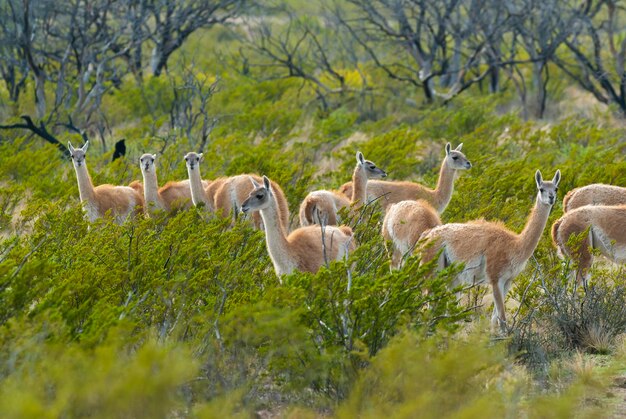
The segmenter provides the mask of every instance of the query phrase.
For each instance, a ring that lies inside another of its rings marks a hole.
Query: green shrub
[[[534,388],[529,376],[524,370],[511,364],[502,345],[493,345],[479,330],[473,332],[466,338],[434,337],[424,339],[413,333],[405,333],[396,338],[372,360],[371,366],[363,371],[350,396],[339,408],[337,417],[422,417],[426,418],[487,416],[492,417],[517,417],[521,416],[538,417],[594,417],[602,411],[597,407],[580,405],[581,395],[597,395],[595,385],[606,380],[595,374],[593,384],[582,381],[587,377],[580,377],[578,383],[558,396],[542,394],[539,388]]]
[[[512,357],[479,324],[483,310],[475,310],[485,289],[472,290],[469,308],[458,302],[447,286],[457,267],[433,275],[431,265],[420,266],[419,256],[409,258],[403,270],[391,272],[380,230],[381,214],[376,204],[364,206],[354,217],[344,214],[360,247],[348,261],[329,264],[316,274],[295,273],[279,282],[266,251],[264,236],[241,220],[232,225],[198,209],[132,221],[118,227],[105,221],[87,226],[80,205],[72,164],[41,139],[11,132],[0,141],[0,411],[6,416],[248,416],[263,410],[301,416],[432,416],[586,416],[592,387],[604,388],[595,377],[596,369],[583,365],[589,381],[579,384],[565,360],[569,351],[580,348],[603,353],[622,328],[624,290],[617,275],[600,273],[587,294],[573,290],[564,278],[546,231],[527,269],[516,280],[508,297],[521,303],[510,316],[514,332],[507,345]],[[504,97],[462,97],[445,106],[415,106],[411,93],[366,62],[359,68],[381,88],[370,94],[334,98],[331,108],[316,112],[316,94],[296,79],[256,81],[236,71],[241,64],[232,57],[240,45],[222,30],[191,40],[195,49],[210,44],[225,51],[196,57],[202,77],[220,77],[220,87],[209,103],[208,116],[219,120],[206,145],[202,173],[206,179],[249,172],[266,174],[285,189],[294,222],[299,203],[312,186],[338,186],[349,179],[357,149],[389,172],[390,179],[409,179],[435,187],[445,143],[460,144],[474,167],[457,178],[453,199],[442,217],[446,223],[482,218],[500,220],[516,232],[522,229],[537,194],[533,174],[539,168],[547,179],[559,167],[564,175],[560,194],[593,181],[626,185],[623,133],[601,121],[578,118],[557,120],[547,125],[496,112]],[[115,137],[127,136],[128,156],[113,162],[97,141],[91,146],[87,160],[94,183],[126,184],[141,177],[136,158],[144,152],[158,153],[159,184],[188,178],[182,155],[198,148],[197,126],[188,134],[168,129],[173,83],[179,79],[188,50],[180,53],[162,78],[147,78],[142,87],[129,80],[104,98],[102,110]],[[561,215],[557,203],[549,221]],[[60,135],[62,141],[79,139],[73,135]],[[518,363],[530,366],[528,374]]]
[[[8,350],[2,360],[3,377],[0,392],[0,409],[5,417],[56,417],[63,416],[76,417],[91,416],[104,418],[121,416],[138,417],[164,417],[169,412],[184,411],[186,401],[180,388],[197,374],[198,364],[183,346],[160,342],[153,337],[148,336],[142,341],[136,341],[136,337],[129,339],[128,332],[122,328],[113,330],[94,350],[60,339],[64,335],[62,323],[56,318],[47,318],[45,322],[38,324],[27,322],[20,325],[12,324],[2,330],[2,346]]]

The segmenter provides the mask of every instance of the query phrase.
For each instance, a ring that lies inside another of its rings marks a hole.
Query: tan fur
[[[340,260],[349,253],[355,250],[356,246],[352,236],[352,230],[346,226],[324,226],[324,241],[326,244],[326,260],[324,257],[322,234],[322,227],[318,225],[298,228],[286,237],[287,245],[287,252],[289,256],[293,260],[294,268],[290,271],[288,266],[284,271],[284,274],[289,274],[294,269],[299,271],[315,273],[328,262]],[[275,269],[278,275],[282,267],[275,265]],[[347,244],[347,251],[343,249]]]
[[[224,179],[220,186],[216,189],[214,200],[215,211],[223,217],[231,217],[236,218],[240,211],[242,203],[247,199],[254,188],[250,178],[254,179],[258,183],[262,183],[262,178],[255,174],[243,174]],[[287,232],[289,229],[289,211],[287,202],[284,193],[278,184],[272,182],[272,187],[278,203],[281,222]],[[257,212],[253,212],[251,215],[254,226],[260,230],[262,225],[261,215]]]
[[[208,200],[212,203],[214,209],[215,207],[215,196],[218,190],[228,178],[226,177],[220,177],[210,182],[205,188],[205,192]]]
[[[210,212],[215,210],[213,202],[206,194],[206,189],[209,185],[202,181],[200,171],[200,164],[203,160],[203,153],[188,152],[184,157],[189,178],[189,182],[191,197],[194,206],[206,206]]]
[[[352,183],[358,187],[352,189],[351,200],[338,191],[330,191],[322,190],[314,191],[308,194],[303,201],[300,207],[299,216],[301,226],[314,225],[312,224],[336,225],[340,222],[338,212],[343,208],[352,206],[355,212],[362,204],[366,203],[366,190],[369,179],[382,178],[387,176],[384,170],[377,167],[373,162],[366,160],[361,152],[356,152],[357,163],[353,172]]]
[[[427,202],[423,200],[416,201],[404,201],[391,205],[385,215],[382,225],[382,234],[385,239],[386,243],[391,242],[392,249],[391,266],[393,269],[401,267],[403,259],[414,251],[416,245],[421,235],[426,231],[442,224],[439,216],[435,209]]]
[[[193,205],[189,180],[184,180],[180,181],[169,181],[157,191],[159,196],[163,203],[164,209],[168,211],[173,211],[183,209],[188,209]],[[208,187],[210,182],[202,180],[202,185]]]
[[[135,190],[136,191],[141,195],[143,195],[144,190],[143,183],[139,181],[135,180],[136,181],[132,181],[128,186]],[[145,199],[144,202],[145,204]]]
[[[434,205],[435,199],[435,190],[427,188],[417,183],[405,181],[384,181],[372,181],[368,183],[367,192],[368,201],[372,201],[378,199],[385,212],[389,206],[395,203],[406,200],[415,200],[422,199]],[[344,184],[339,191],[349,196],[353,193],[352,182]]]
[[[155,210],[171,211],[190,208],[192,204],[191,190],[189,180],[167,182],[163,187],[158,188],[158,183],[155,163],[156,155],[147,153],[140,157],[139,162],[144,181],[142,189],[140,192],[144,197],[147,213],[152,215]],[[209,185],[204,181],[200,181],[203,186]]]
[[[568,192],[564,198],[563,203],[564,212],[568,212],[577,208],[587,205],[608,205],[610,206],[626,204],[626,188],[604,184],[593,184],[582,187],[576,188]]]
[[[589,278],[589,270],[593,261],[593,255],[590,249],[596,249],[604,256],[615,263],[626,263],[626,205],[616,206],[585,206],[569,211],[552,225],[552,240],[560,251],[560,256],[572,258],[577,264],[576,278],[578,283],[586,284]],[[589,232],[582,240],[579,247],[568,242],[571,235],[582,235],[585,231]]]
[[[115,223],[121,224],[130,216],[134,216],[142,212],[143,208],[143,197],[138,191],[141,187],[140,183],[136,181],[133,182],[133,187],[127,186],[117,186],[105,184],[94,187],[86,165],[85,155],[88,145],[88,141],[82,148],[74,149],[70,142],[69,148],[77,178],[79,189],[80,199],[89,221],[95,221],[96,219],[108,216],[112,217]]]
[[[98,218],[103,217],[109,213],[113,216],[116,223],[121,224],[130,216],[137,216],[143,212],[143,198],[135,189],[124,186],[117,186],[106,184],[94,187],[95,201],[98,213]]]
[[[350,207],[350,200],[341,194],[335,191],[330,191],[320,190],[309,193],[302,202],[300,207],[299,216],[301,226],[306,226],[316,224],[337,225],[338,221],[337,213],[341,208]]]
[[[504,299],[514,279],[524,268],[528,260],[532,255],[540,239],[556,196],[561,174],[558,170],[552,182],[543,182],[541,175],[537,170],[536,181],[539,192],[535,205],[522,232],[517,234],[507,229],[502,223],[479,220],[463,224],[446,224],[425,232],[422,237],[426,242],[421,246],[423,261],[431,260],[441,251],[438,264],[439,269],[456,262],[464,263],[464,268],[452,285],[488,282],[492,288],[494,300],[494,313],[491,320],[494,326],[499,323],[504,328],[506,320],[504,305]]]
[[[440,213],[444,211],[450,201],[453,190],[453,186],[457,171],[469,169],[472,165],[461,151],[462,143],[454,150],[452,150],[449,143],[446,146],[446,155],[442,163],[437,186],[434,190],[417,183],[404,181],[392,181],[372,180],[367,183],[367,200],[372,201],[378,199],[385,213],[390,205],[407,200],[417,200],[421,199],[426,201],[430,204]],[[340,187],[339,191],[347,196],[353,195],[353,182],[348,182]]]
[[[382,233],[387,242],[391,241],[392,245],[391,267],[395,269],[401,266],[405,256],[412,253],[420,237],[425,231],[442,224],[438,212],[430,203],[436,202],[441,213],[446,207],[451,197],[455,171],[469,168],[471,165],[460,151],[462,144],[453,151],[449,143],[445,147],[446,154],[441,169],[437,188],[433,191],[420,185],[406,182],[398,182],[392,186],[398,190],[395,196],[389,195],[392,199],[402,194],[424,196],[429,195],[430,199],[404,200],[388,205],[386,209],[382,227]],[[384,193],[384,188],[379,192]]]
[[[320,267],[333,260],[341,260],[356,248],[352,234],[352,230],[346,226],[337,227],[333,226],[309,226],[298,228],[288,235],[282,221],[278,202],[268,179],[263,177],[263,186],[258,186],[250,192],[249,197],[242,204],[241,208],[242,212],[259,211],[262,217],[265,227],[266,245],[277,275],[280,277],[291,273],[295,270],[316,273]]]

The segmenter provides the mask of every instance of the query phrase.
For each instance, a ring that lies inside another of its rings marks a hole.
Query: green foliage
[[[0,365],[11,391],[23,392],[26,378],[14,370],[15,356],[27,352],[15,338],[17,330],[22,328],[34,333],[53,319],[54,327],[46,330],[44,339],[57,345],[69,344],[79,354],[60,359],[60,364],[78,362],[62,368],[72,377],[89,362],[99,364],[125,347],[113,346],[109,352],[100,352],[122,326],[125,331],[119,342],[137,349],[138,362],[146,333],[161,342],[193,349],[192,365],[181,364],[181,375],[199,363],[206,376],[203,387],[195,383],[189,391],[208,401],[245,387],[248,394],[262,391],[268,382],[293,398],[309,387],[330,399],[345,397],[357,372],[367,364],[367,359],[385,345],[389,338],[405,327],[433,332],[440,326],[452,330],[461,314],[443,276],[426,281],[427,268],[412,264],[412,272],[389,272],[379,237],[371,233],[371,225],[357,230],[362,247],[347,264],[333,264],[316,276],[295,274],[280,286],[267,256],[263,234],[252,230],[244,221],[229,229],[229,223],[195,210],[180,213],[172,217],[139,220],[116,227],[105,220],[88,228],[78,205],[64,210],[59,204],[31,200],[32,233],[3,243],[2,284],[0,319],[7,326]],[[58,403],[58,408],[89,412],[108,400],[106,394],[92,403],[80,401],[106,382],[104,376],[114,373],[106,370],[97,376],[76,377],[77,384],[92,378],[96,383],[76,399],[43,399],[41,394],[33,393],[35,406]],[[54,371],[40,372],[54,392],[70,392]],[[21,360],[30,372],[55,351],[46,346],[38,357]],[[377,249],[376,270],[361,263],[365,249]],[[140,409],[143,402],[121,401],[111,409]],[[159,388],[147,389],[146,397],[159,396]],[[179,386],[171,376],[164,376],[163,381]],[[355,262],[352,276],[347,276],[346,268]],[[345,288],[347,280],[353,281],[350,289]],[[136,374],[144,374],[138,365]],[[154,411],[163,411],[163,404]]]
[[[514,332],[507,349],[489,340],[479,323],[485,310],[475,309],[484,290],[476,290],[468,309],[447,286],[458,267],[433,275],[432,265],[420,265],[419,256],[409,258],[403,270],[391,272],[380,230],[382,214],[375,203],[345,215],[359,247],[348,261],[331,263],[316,274],[295,273],[278,281],[267,253],[264,235],[240,220],[233,226],[198,209],[133,221],[117,226],[104,221],[88,226],[80,208],[74,170],[55,148],[31,137],[3,137],[0,147],[0,407],[3,416],[248,417],[260,410],[303,416],[456,416],[586,416],[588,404],[577,402],[605,384],[591,372],[584,381],[561,364],[564,351],[576,348],[613,353],[624,294],[618,275],[595,274],[588,294],[570,289],[546,233],[527,269],[517,278],[508,297],[521,305],[509,315]],[[220,77],[219,88],[207,106],[210,116],[220,119],[203,151],[202,174],[205,179],[250,172],[266,174],[284,188],[295,221],[298,205],[314,184],[327,187],[348,181],[353,169],[356,148],[388,172],[391,180],[411,179],[434,188],[447,141],[462,147],[474,168],[460,175],[443,220],[460,222],[481,217],[500,220],[513,230],[521,231],[537,194],[533,175],[537,168],[549,179],[559,167],[564,175],[560,193],[594,181],[626,185],[622,132],[597,121],[578,118],[557,120],[548,125],[524,121],[514,114],[497,114],[501,98],[461,98],[443,107],[410,107],[402,94],[345,99],[341,104],[319,111],[313,91],[295,79],[255,81],[233,70],[238,63],[226,53],[197,58],[198,73],[207,78]],[[105,97],[103,105],[116,136],[127,136],[128,157],[115,161],[94,141],[86,158],[94,183],[126,184],[141,177],[136,158],[144,152],[157,153],[159,183],[187,178],[182,155],[199,147],[196,125],[190,135],[169,128],[173,81],[179,79],[182,67],[170,67],[171,78],[148,78],[141,87],[125,83]],[[570,341],[571,325],[590,331],[593,324],[611,332],[611,344],[578,336]],[[191,41],[195,49],[222,39],[231,42],[224,32],[215,32]],[[362,71],[394,92],[379,71],[364,64]],[[555,322],[556,298],[565,289],[568,298],[558,308],[561,322]],[[551,221],[561,214],[558,203],[551,213]]]
[[[210,111],[215,115],[222,117],[227,120],[230,128],[227,132],[233,132],[240,136],[254,135],[283,137],[292,130],[302,114],[302,110],[293,104],[298,101],[297,80],[286,80],[258,83],[251,80],[239,79],[236,84],[228,84],[229,77],[221,83],[228,86],[220,90],[211,101]]]
[[[60,158],[56,147],[46,144],[42,145],[29,141],[24,138],[19,138],[12,142],[0,143],[0,152],[3,156],[0,168],[0,178],[4,181],[11,181],[17,188],[16,192],[27,187],[29,193],[35,198],[57,199],[68,196],[59,183],[59,179],[63,172],[64,161]]]
[[[1,338],[3,349],[10,349],[10,357],[2,362],[3,379],[0,391],[0,409],[5,417],[53,417],[66,416],[73,417],[92,416],[105,418],[121,416],[138,417],[160,417],[183,408],[185,400],[179,389],[197,373],[197,362],[192,359],[190,352],[182,347],[160,342],[153,337],[147,336],[142,342],[122,328],[111,330],[110,336],[93,349],[64,341],[63,323],[56,318],[50,317],[38,325],[27,322],[23,324],[10,323],[3,329]]]
[[[115,105],[119,113],[114,115],[119,117],[120,120],[129,113],[136,117],[151,116],[165,113],[171,106],[173,99],[174,101],[172,85],[167,79],[160,77],[149,77],[143,85],[130,86],[124,91],[123,100],[118,100]]]
[[[557,398],[543,395],[534,388],[529,376],[521,369],[511,364],[502,345],[495,345],[488,342],[483,332],[478,330],[471,333],[468,338],[432,337],[425,340],[415,333],[405,333],[396,338],[372,360],[371,366],[362,373],[347,401],[339,408],[337,416],[341,418],[360,417],[372,418],[385,416],[437,418],[444,417],[517,417],[521,416],[538,417],[595,417],[599,412],[598,408],[581,406],[580,397],[585,394],[595,394],[593,386],[585,384],[581,376],[579,382]],[[594,377],[597,383],[603,381],[597,373]]]
[[[611,353],[615,348],[618,338],[626,329],[626,309],[623,303],[626,298],[626,288],[622,282],[623,274],[622,270],[611,272],[600,270],[594,271],[592,282],[584,287],[575,283],[575,273],[569,260],[542,275],[539,281],[525,284],[523,304],[520,317],[514,328],[513,338],[510,349],[538,369],[545,367],[548,358],[554,357],[560,350],[582,350],[591,353]]]
[[[313,139],[318,141],[322,144],[334,144],[339,139],[349,134],[358,118],[358,113],[352,112],[345,108],[339,108],[320,120],[317,125],[317,129]]]

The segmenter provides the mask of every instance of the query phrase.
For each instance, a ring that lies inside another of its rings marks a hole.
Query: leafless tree
[[[505,64],[515,57],[506,56],[506,36],[510,31],[512,17],[506,2],[499,0],[480,0],[469,2],[462,7],[468,11],[456,17],[456,21],[461,22],[465,19],[466,31],[474,32],[473,38],[475,43],[483,45],[482,58],[488,68],[489,92],[494,93],[500,91],[501,71]],[[455,36],[455,53],[462,50],[460,43],[465,37]],[[459,60],[455,58],[453,68],[458,68],[462,65]]]
[[[37,117],[50,119],[63,108],[75,116],[86,114],[84,118],[88,120],[90,116],[99,105],[102,95],[109,86],[107,84],[119,78],[119,69],[114,61],[126,52],[121,42],[126,32],[126,22],[112,21],[113,11],[117,4],[115,0],[72,0],[64,2],[58,2],[23,0],[7,0],[6,5],[10,13],[10,19],[17,35],[17,51],[14,56],[23,57],[28,69],[28,73],[34,78]],[[50,109],[45,87],[48,82],[54,86],[54,100]]]
[[[222,23],[237,16],[246,4],[246,0],[146,0],[146,7],[153,22],[153,29],[150,34],[150,38],[154,44],[151,55],[150,66],[152,73],[158,77],[166,66],[169,58],[173,52],[180,48],[188,37],[197,30],[201,28],[207,28]]]
[[[125,69],[120,58],[128,54],[130,47],[128,40],[129,24],[127,20],[115,20],[116,0],[101,0],[97,1],[75,0],[66,3],[67,9],[63,10],[57,20],[58,24],[69,25],[69,29],[51,32],[51,36],[57,41],[64,53],[59,57],[54,57],[59,64],[59,70],[56,76],[55,108],[61,106],[65,100],[65,105],[75,117],[81,116],[88,122],[94,113],[99,109],[102,97],[106,91],[120,82],[121,74]]]
[[[122,0],[122,4],[119,10],[118,19],[128,21],[129,25],[129,40],[128,51],[124,58],[127,59],[129,68],[140,85],[143,81],[143,47],[148,38],[150,33],[149,10],[148,11],[149,0]]]
[[[198,133],[200,140],[197,148],[199,152],[203,152],[208,142],[210,134],[218,122],[218,118],[210,116],[208,112],[208,105],[219,84],[219,79],[212,80],[196,72],[192,66],[184,71],[182,84],[173,82],[172,87],[174,94],[174,99],[170,112],[170,123],[172,128],[179,129],[184,131],[188,139],[192,139],[195,133],[194,129],[198,128]]]
[[[26,86],[26,81],[28,77],[28,65],[22,52],[19,46],[19,33],[18,18],[11,2],[0,2],[0,73],[9,94],[9,98],[12,102],[17,103],[21,94]]]
[[[342,22],[376,64],[391,78],[414,85],[422,90],[427,101],[433,101],[437,95],[446,101],[488,76],[495,62],[486,69],[481,69],[479,65],[492,40],[499,32],[503,18],[496,14],[483,13],[485,1],[444,0],[435,2],[427,0],[349,0],[356,10],[356,16],[341,14],[341,7],[336,8],[342,17]],[[475,31],[476,19],[481,19],[482,31]],[[437,78],[445,91],[437,91],[435,83]],[[490,17],[495,20],[491,23],[484,21]]]
[[[19,50],[19,55],[23,57],[27,64],[30,73],[34,79],[35,83],[35,92],[36,110],[38,118],[43,118],[46,112],[45,82],[47,77],[45,69],[46,61],[38,52],[36,46],[37,38],[42,33],[41,26],[37,24],[38,21],[45,22],[48,16],[46,8],[36,4],[32,4],[30,0],[7,0],[7,6],[10,11],[10,15],[16,28],[17,39],[16,39]]]
[[[55,145],[64,156],[70,158],[70,153],[66,146],[57,139],[54,133],[50,132],[43,121],[40,121],[39,124],[35,124],[30,116],[26,115],[22,115],[21,118],[25,123],[16,123],[5,125],[0,125],[0,129],[25,129],[49,143]],[[88,137],[86,133],[75,126],[71,118],[69,118],[67,123],[63,124],[57,124],[57,126],[62,126],[73,132],[80,134],[84,142],[88,141]]]
[[[531,70],[531,86],[534,93],[533,116],[537,118],[543,118],[546,109],[547,87],[550,76],[548,64],[555,58],[557,49],[562,45],[570,34],[571,20],[565,12],[562,1],[556,0],[522,0],[508,5],[509,10],[513,16],[511,28],[512,50],[513,54],[519,54],[518,48],[523,49],[528,57]],[[526,94],[528,90],[523,72],[515,69],[510,73],[520,83],[520,87],[523,91],[522,100],[525,110],[527,105],[526,100]],[[517,61],[515,65],[519,65],[521,61]]]
[[[48,141],[54,135],[47,132],[46,125],[67,117],[76,119],[79,125],[87,127],[91,124],[98,131],[103,132],[102,124],[107,123],[100,111],[101,100],[106,91],[119,85],[127,66],[125,62],[132,45],[129,30],[131,26],[123,7],[126,3],[120,0],[70,0],[62,2],[21,0],[6,0],[3,4],[1,20],[5,29],[0,37],[16,36],[14,42],[3,44],[0,49],[4,56],[9,55],[12,60],[2,60],[1,69],[5,80],[13,80],[14,87],[11,94],[17,98],[21,84],[27,81],[16,78],[28,76],[33,79],[34,85],[37,124],[28,122],[22,126],[8,126],[12,128],[26,128]]]
[[[619,0],[601,0],[596,2],[586,1],[581,4],[571,5],[568,11],[572,17],[572,34],[564,41],[571,55],[556,57],[555,61],[559,67],[580,85],[584,89],[593,94],[596,99],[602,103],[616,105],[622,114],[626,117],[626,38],[624,38],[624,22],[626,18],[626,4]]]
[[[241,51],[246,63],[246,69],[256,70],[262,79],[287,78],[299,78],[314,89],[325,110],[329,107],[328,97],[332,95],[342,95],[349,92],[360,92],[370,89],[365,75],[360,70],[356,55],[351,55],[347,52],[353,45],[344,44],[346,38],[341,36],[341,27],[330,15],[313,18],[299,16],[291,10],[283,10],[285,25],[277,24],[273,20],[247,21],[246,48]],[[341,69],[356,69],[360,77],[360,86],[356,87],[347,83],[345,72]]]

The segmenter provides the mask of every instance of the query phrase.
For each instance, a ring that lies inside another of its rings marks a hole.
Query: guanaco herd
[[[439,270],[453,263],[461,263],[463,268],[451,285],[490,283],[494,299],[493,326],[506,327],[504,300],[513,280],[524,268],[539,242],[552,207],[556,202],[561,173],[557,170],[552,180],[546,181],[538,169],[535,174],[537,193],[535,204],[521,233],[517,234],[498,222],[489,222],[482,219],[461,223],[442,224],[440,215],[449,204],[458,172],[473,167],[462,151],[462,143],[455,150],[447,143],[436,188],[430,189],[417,183],[379,180],[388,174],[358,152],[351,182],[347,182],[336,191],[321,190],[310,192],[301,204],[299,212],[300,227],[289,232],[289,211],[286,198],[280,186],[265,176],[246,174],[203,181],[200,174],[201,153],[190,152],[184,156],[189,179],[158,186],[154,154],[143,154],[139,160],[144,183],[135,180],[129,186],[93,185],[85,161],[88,142],[81,148],[69,147],[78,183],[80,198],[89,221],[108,216],[121,225],[128,217],[144,212],[148,217],[158,211],[174,211],[200,205],[223,217],[237,217],[238,213],[250,214],[254,226],[265,231],[267,249],[279,278],[294,271],[317,272],[327,261],[345,259],[357,246],[350,227],[341,224],[340,214],[354,212],[367,203],[378,199],[385,214],[382,224],[382,234],[390,248],[392,269],[401,269],[405,258],[419,252],[423,263],[437,258],[436,264]],[[568,191],[563,201],[564,215],[552,225],[552,238],[560,256],[572,258],[577,264],[576,280],[578,284],[587,284],[594,253],[598,252],[615,263],[626,263],[626,188],[601,184],[593,184]],[[582,245],[569,239],[573,234],[583,237]]]

